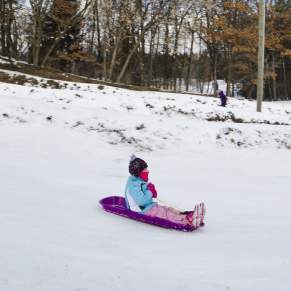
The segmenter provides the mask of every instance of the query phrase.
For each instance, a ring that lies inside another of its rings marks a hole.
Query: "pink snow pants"
[[[166,219],[172,222],[177,223],[187,224],[188,222],[185,215],[184,214],[180,214],[179,211],[169,207],[163,206],[156,204],[148,211],[145,214],[150,216],[157,217],[161,218]]]

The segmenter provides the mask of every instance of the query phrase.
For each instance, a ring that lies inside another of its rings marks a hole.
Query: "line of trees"
[[[256,93],[257,52],[258,42],[258,12],[257,1],[250,0],[224,1],[200,0],[38,0],[0,0],[0,54],[11,58],[27,61],[36,66],[58,68],[67,72],[98,78],[111,82],[126,83],[161,88],[169,90],[190,90],[194,87],[202,93],[209,84],[217,90],[217,80],[224,79],[227,84],[227,95],[233,96],[239,88],[242,95],[254,98]],[[278,0],[276,1],[267,1],[266,22],[266,46],[265,97],[274,100],[291,98],[291,0]]]

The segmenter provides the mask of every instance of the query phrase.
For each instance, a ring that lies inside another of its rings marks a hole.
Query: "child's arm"
[[[146,189],[142,189],[143,185],[144,184],[136,183],[131,187],[129,189],[130,195],[132,196],[136,203],[140,206],[145,206],[152,202],[152,192]],[[146,185],[145,183],[144,185]]]

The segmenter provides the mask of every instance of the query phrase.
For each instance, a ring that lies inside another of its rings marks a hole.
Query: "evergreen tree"
[[[43,48],[43,57],[54,44],[59,37],[59,40],[54,47],[52,52],[50,55],[50,62],[60,68],[65,68],[70,71],[74,71],[74,67],[81,57],[79,54],[81,50],[80,44],[82,39],[81,33],[82,17],[75,17],[78,13],[80,4],[78,0],[54,0],[52,4],[50,12],[44,24],[44,35],[42,43]]]

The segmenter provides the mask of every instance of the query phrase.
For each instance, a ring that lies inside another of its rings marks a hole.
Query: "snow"
[[[0,64],[10,64],[10,62],[4,59],[0,58]]]
[[[217,107],[218,99],[200,96],[152,92],[137,92],[105,86],[102,90],[91,84],[68,84],[67,89],[46,89],[0,83],[0,222],[1,228],[0,251],[0,290],[18,291],[31,291],[156,290],[184,291],[193,290],[213,291],[228,290],[288,290],[290,286],[291,250],[291,212],[291,170],[291,129],[290,125],[275,125],[274,122],[291,124],[291,102],[265,103],[261,114],[255,112],[255,103],[251,101],[231,99],[228,108]],[[98,201],[105,196],[122,195],[126,180],[129,155],[133,152],[147,161],[150,168],[150,177],[157,187],[160,198],[181,209],[192,208],[197,201],[204,201],[207,205],[206,226],[193,233],[186,233],[162,229],[109,214],[100,209]],[[268,121],[273,124],[221,122],[207,121],[208,116],[229,116],[229,111],[248,122]]]

